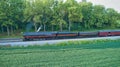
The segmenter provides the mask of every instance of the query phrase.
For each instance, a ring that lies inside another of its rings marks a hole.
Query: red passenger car
[[[98,32],[98,36],[119,36],[120,34],[120,30],[103,30],[105,31],[100,31]]]

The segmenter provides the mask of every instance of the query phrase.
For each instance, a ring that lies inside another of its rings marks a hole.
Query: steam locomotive
[[[100,36],[98,37],[112,36],[120,36],[120,30],[101,30],[103,31],[91,32],[27,32],[23,33],[23,40],[25,41],[38,40],[48,40],[57,39],[61,39],[74,38],[88,37],[95,37]]]

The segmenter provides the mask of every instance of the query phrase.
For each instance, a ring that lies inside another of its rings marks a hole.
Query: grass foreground
[[[0,67],[120,67],[120,40],[97,40],[95,41],[86,41],[78,42],[80,41],[73,42],[69,42],[63,43],[52,45],[41,46],[37,46],[19,47],[0,47]]]

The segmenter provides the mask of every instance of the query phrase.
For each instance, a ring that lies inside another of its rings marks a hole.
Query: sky
[[[91,2],[95,5],[103,5],[107,8],[113,8],[117,11],[120,12],[120,0],[87,0],[87,2]],[[80,1],[82,0],[78,0],[76,1]]]

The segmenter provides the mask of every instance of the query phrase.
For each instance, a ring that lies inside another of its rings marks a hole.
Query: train
[[[120,30],[99,30],[101,31],[93,32],[27,32],[23,33],[23,41],[27,41],[38,40],[52,40],[55,39],[53,40],[58,39],[63,39],[74,38],[78,38],[91,37],[101,37],[114,36],[120,36]]]

